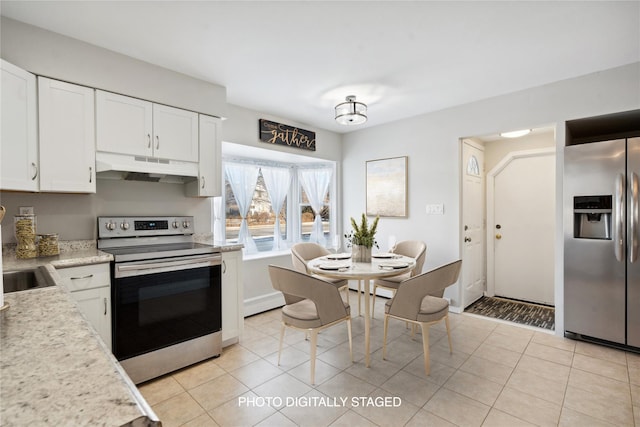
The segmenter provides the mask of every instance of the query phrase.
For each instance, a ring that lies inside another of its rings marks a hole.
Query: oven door
[[[221,330],[221,256],[218,254],[131,262],[113,263],[112,299],[113,303],[113,352],[118,360],[126,359],[206,335]]]

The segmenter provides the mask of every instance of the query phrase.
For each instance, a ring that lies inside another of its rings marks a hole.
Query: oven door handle
[[[116,269],[118,273],[124,273],[118,276],[127,275],[136,275],[136,271],[140,274],[152,274],[156,270],[159,272],[175,271],[190,268],[206,267],[211,266],[220,265],[220,257],[213,257],[209,258],[204,258],[186,260],[166,261],[159,262],[138,264],[116,265]]]

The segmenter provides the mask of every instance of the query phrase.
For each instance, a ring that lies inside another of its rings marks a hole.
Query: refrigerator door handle
[[[639,187],[639,180],[638,175],[633,171],[630,178],[629,193],[629,203],[630,245],[629,263],[635,263],[638,259],[639,239],[638,236],[638,225],[639,209],[638,205]]]
[[[614,250],[616,258],[619,262],[623,262],[625,258],[624,251],[624,226],[625,222],[624,213],[625,200],[624,202],[625,191],[624,174],[618,174],[615,184],[615,206],[613,210],[614,218],[613,222],[614,230],[613,236],[614,242]]]

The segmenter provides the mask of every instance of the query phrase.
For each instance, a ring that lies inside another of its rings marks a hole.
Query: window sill
[[[263,259],[279,257],[284,256],[290,256],[290,249],[279,251],[275,251],[261,252],[249,254],[243,254],[243,260],[246,261]]]

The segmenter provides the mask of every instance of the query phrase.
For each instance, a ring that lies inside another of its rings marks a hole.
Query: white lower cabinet
[[[233,344],[238,342],[242,336],[244,323],[244,304],[242,274],[242,251],[222,252],[222,335],[223,347]]]
[[[77,303],[80,310],[85,317],[94,328],[109,349],[111,350],[112,346],[111,333],[111,293],[109,263],[103,263],[101,264],[94,264],[76,267],[63,268],[56,270],[63,281],[64,286],[70,291],[72,296]]]

